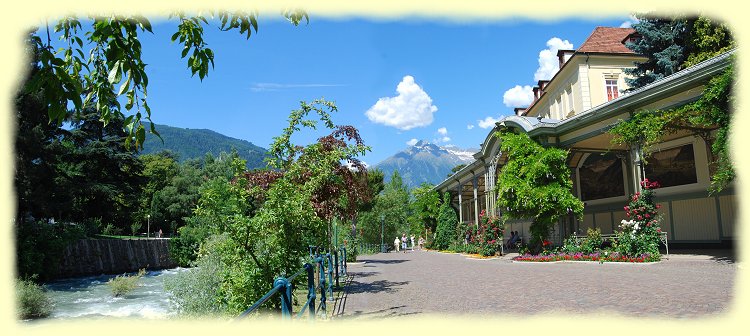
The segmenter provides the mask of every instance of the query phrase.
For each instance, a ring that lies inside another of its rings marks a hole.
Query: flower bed
[[[639,256],[626,256],[615,252],[610,254],[590,253],[592,254],[576,253],[561,253],[542,255],[534,255],[526,254],[512,258],[514,261],[533,262],[545,262],[568,261],[587,261],[610,262],[627,262],[638,263],[659,261],[658,256],[654,256],[647,254],[643,254]]]

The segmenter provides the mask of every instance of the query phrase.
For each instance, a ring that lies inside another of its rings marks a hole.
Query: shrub
[[[586,254],[590,254],[598,251],[601,247],[603,241],[601,236],[601,232],[599,228],[594,229],[589,227],[587,230],[587,237],[583,239],[583,240],[580,246],[580,251]]]
[[[436,249],[440,250],[447,249],[453,242],[455,234],[454,233],[454,228],[458,225],[458,220],[456,212],[450,205],[450,195],[446,192],[444,195],[443,201],[439,209],[436,232],[436,236],[432,246]]]
[[[70,243],[85,237],[84,230],[79,226],[66,223],[56,223],[52,224],[45,221],[30,221],[20,220],[15,224],[16,244],[16,266],[18,276],[23,278],[35,276],[41,281],[48,279],[56,271],[62,257],[65,247]]]
[[[572,254],[576,253],[581,252],[581,246],[583,242],[582,238],[574,237],[575,233],[571,236],[565,239],[561,248],[562,252]]]
[[[138,281],[145,273],[145,269],[141,269],[137,274],[133,275],[121,275],[114,278],[110,279],[107,283],[115,297],[119,297],[124,295],[130,292],[135,289],[138,285]]]
[[[101,230],[102,234],[107,235],[119,235],[122,233],[122,229],[113,225],[114,224],[109,223]]]
[[[494,256],[500,249],[500,245],[503,243],[504,229],[503,225],[497,216],[488,216],[483,209],[480,215],[480,220],[478,232],[474,235],[472,235],[472,245],[476,246],[479,253],[483,256]]]
[[[51,314],[52,308],[52,303],[47,294],[42,287],[31,280],[16,280],[17,315],[21,319],[30,319],[47,317]]]
[[[633,195],[628,205],[624,207],[627,216],[631,220],[622,220],[620,228],[622,229],[617,234],[618,239],[613,246],[615,251],[627,256],[649,255],[658,260],[660,258],[659,245],[661,230],[658,223],[661,221],[661,216],[658,212],[659,207],[653,200],[653,190],[660,187],[658,182],[651,182],[647,179],[641,182],[643,188],[642,192]]]
[[[222,315],[227,311],[227,304],[221,298],[219,289],[224,278],[222,272],[224,266],[214,246],[227,238],[223,236],[211,236],[204,244],[201,249],[201,255],[195,263],[195,267],[187,271],[179,273],[175,277],[165,280],[165,289],[170,295],[170,302],[180,316],[199,316],[204,317]]]

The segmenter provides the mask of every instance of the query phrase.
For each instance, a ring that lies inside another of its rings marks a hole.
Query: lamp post
[[[381,221],[381,253],[383,253],[385,252],[384,241],[384,216],[382,213],[380,217]]]
[[[148,214],[147,217],[147,238],[150,238],[150,214]]]

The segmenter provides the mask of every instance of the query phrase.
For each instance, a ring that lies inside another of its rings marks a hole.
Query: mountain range
[[[208,129],[191,129],[155,124],[156,128],[162,139],[148,133],[141,154],[157,153],[163,150],[169,150],[177,154],[180,161],[197,158],[201,158],[207,153],[217,156],[221,152],[230,152],[233,148],[237,150],[240,157],[246,160],[248,169],[252,169],[265,167],[264,159],[267,154],[267,150],[248,141],[230,137]],[[417,187],[422,183],[438,184],[444,180],[455,166],[472,162],[473,156],[478,150],[474,149],[463,149],[453,146],[440,146],[422,140],[372,166],[384,172],[385,180],[389,181],[393,171],[398,170],[405,184],[409,188]],[[148,130],[150,125],[145,125]]]
[[[177,154],[180,161],[196,158],[202,158],[206,153],[210,153],[215,157],[223,151],[228,153],[236,149],[240,157],[247,161],[247,169],[252,169],[265,167],[264,159],[268,151],[248,141],[229,137],[214,131],[206,129],[191,129],[155,124],[155,128],[162,138],[147,133],[141,154],[148,154],[157,153],[163,150],[169,150]],[[151,125],[145,124],[147,130]]]
[[[440,146],[421,140],[414,144],[373,166],[384,172],[386,182],[389,180],[394,170],[398,170],[405,184],[409,188],[417,187],[424,182],[431,184],[437,184],[441,182],[450,174],[452,169],[458,165],[471,163],[474,160],[473,155],[479,149],[461,149],[455,146]]]

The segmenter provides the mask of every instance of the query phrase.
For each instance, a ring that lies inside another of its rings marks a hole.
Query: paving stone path
[[[350,279],[344,295],[337,301],[336,318],[353,319],[366,319],[431,314],[488,314],[494,316],[526,316],[530,314],[555,312],[576,313],[601,313],[632,317],[678,318],[706,317],[719,315],[731,307],[737,267],[743,267],[724,251],[710,255],[686,251],[671,254],[669,260],[651,264],[577,262],[535,263],[511,262],[510,255],[497,259],[474,259],[458,254],[448,254],[431,251],[415,251],[406,253],[394,252],[363,256],[349,266]]]

